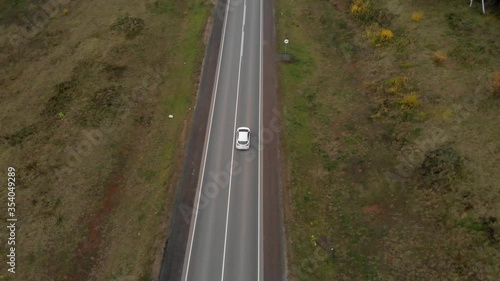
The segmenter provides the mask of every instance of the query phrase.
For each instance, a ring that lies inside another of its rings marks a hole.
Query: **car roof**
[[[238,140],[243,141],[247,141],[248,139],[249,134],[248,131],[240,131],[238,134]]]

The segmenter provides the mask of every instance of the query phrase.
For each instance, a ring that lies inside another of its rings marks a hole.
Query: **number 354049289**
[[[8,196],[8,207],[13,207],[8,209],[9,213],[11,212],[15,212],[15,209],[13,209],[15,206],[15,202],[14,204],[15,198],[15,190],[16,184],[15,180],[16,172],[15,168],[9,166],[7,174]]]

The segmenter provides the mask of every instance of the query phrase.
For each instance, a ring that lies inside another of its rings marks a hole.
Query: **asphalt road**
[[[262,264],[261,171],[261,150],[259,146],[259,138],[261,134],[262,102],[262,12],[261,0],[230,0],[226,10],[218,64],[205,144],[200,172],[200,185],[196,196],[184,263],[182,281],[205,281],[224,280],[231,281],[255,281],[262,280]],[[241,126],[249,127],[252,131],[251,140],[251,147],[249,151],[235,151],[235,129]]]

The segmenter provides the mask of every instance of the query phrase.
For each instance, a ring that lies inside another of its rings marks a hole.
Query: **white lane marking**
[[[244,3],[244,9],[243,18],[242,23],[243,21],[242,28],[242,37],[241,44],[242,44],[240,48],[240,66],[241,64],[241,58],[243,54],[243,44],[244,38],[245,26],[246,10],[246,0]]]
[[[263,261],[263,256],[261,259],[261,246],[262,248],[261,239],[261,230],[262,232],[261,223],[261,218],[262,214],[261,205],[261,190],[262,186],[261,181],[261,157],[263,148],[262,133],[262,96],[263,92],[262,85],[262,75],[263,77],[262,68],[262,64],[263,58],[262,54],[263,50],[262,42],[263,32],[263,9],[262,5],[263,1],[261,0],[260,3],[260,44],[259,48],[260,52],[259,73],[259,143],[258,166],[258,280],[260,281],[262,279],[261,274],[261,261]]]
[[[208,149],[210,140],[211,130],[213,120],[213,116],[217,95],[218,86],[220,71],[226,31],[228,14],[229,14],[230,0],[228,0],[224,19],[221,42],[220,45],[219,55],[213,92],[213,98],[211,107],[210,112],[210,121],[208,125],[208,130],[205,141],[206,145],[204,149],[203,162],[203,166],[201,170],[201,176],[199,182],[198,191],[195,199],[197,202],[196,208],[192,211],[195,213],[194,222],[192,219],[192,231],[190,234],[190,241],[188,257],[187,261],[187,265],[184,270],[185,270],[185,276],[184,280],[187,281],[189,272],[190,261],[191,257],[193,244],[196,225],[201,193],[205,170]]]
[[[226,216],[225,234],[224,241],[224,248],[222,266],[222,270],[221,281],[225,280],[224,279],[225,269],[225,262],[227,242],[228,227],[229,217],[230,204],[231,194],[232,181],[233,161],[234,153],[235,149],[233,146],[232,151],[231,158],[230,179],[229,181],[228,200]],[[239,64],[237,87],[236,97],[235,110],[234,124],[233,133],[233,140],[232,145],[234,146],[235,141],[235,137],[238,107],[238,103],[240,86],[241,70],[242,56],[240,55]],[[242,54],[243,50],[244,42],[244,27],[246,11],[246,0],[244,2],[243,20],[242,31],[242,36],[240,48],[240,54]]]

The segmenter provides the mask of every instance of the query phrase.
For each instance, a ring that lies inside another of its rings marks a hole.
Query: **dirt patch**
[[[333,2],[335,3],[334,4],[335,8],[342,12],[346,12],[348,8],[348,3],[347,5],[346,1],[338,0]]]
[[[88,279],[89,272],[81,269],[88,269],[93,267],[99,250],[101,245],[101,233],[100,229],[103,227],[102,223],[111,212],[116,195],[119,190],[119,185],[110,185],[107,190],[104,200],[104,205],[100,211],[92,217],[88,229],[88,235],[85,239],[79,246],[76,253],[78,264],[73,271],[73,275],[68,280],[83,280]]]
[[[371,205],[373,206],[369,206],[363,207],[362,211],[367,214],[379,214],[383,212],[384,210],[384,208],[380,205]]]

